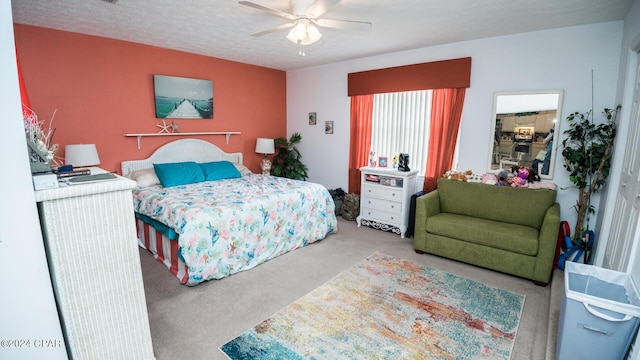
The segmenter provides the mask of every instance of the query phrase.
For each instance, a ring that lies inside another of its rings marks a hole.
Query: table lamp
[[[65,164],[70,165],[74,167],[79,167],[99,165],[100,161],[95,144],[74,144],[70,145],[65,145]]]
[[[257,153],[264,154],[264,158],[261,160],[260,164],[262,171],[262,175],[269,175],[271,167],[271,161],[267,157],[268,154],[274,154],[275,152],[274,139],[266,138],[257,138],[256,146],[255,151]]]

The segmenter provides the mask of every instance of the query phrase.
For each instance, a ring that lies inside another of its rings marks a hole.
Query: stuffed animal
[[[461,173],[453,173],[450,178],[453,180],[465,181],[465,182],[467,181],[467,177],[465,174]]]
[[[528,168],[526,167],[519,167],[517,171],[516,176],[511,179],[511,186],[514,187],[526,187],[528,183],[528,180],[530,172]]]
[[[467,176],[463,173],[462,173],[455,171],[448,171],[441,177],[452,180],[467,181]]]
[[[529,182],[537,181],[541,181],[540,177],[536,171],[530,168],[526,167],[521,167],[517,165],[515,165],[510,168],[513,175],[516,176],[522,177],[521,172],[526,172],[527,175],[525,179]]]
[[[498,174],[498,180],[497,180],[495,185],[498,186],[507,186],[508,182],[509,176],[508,172],[505,170],[501,170]]]
[[[525,187],[527,184],[527,180],[517,176],[511,179],[511,187]]]

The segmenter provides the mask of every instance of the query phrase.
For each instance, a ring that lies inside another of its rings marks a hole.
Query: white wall
[[[2,87],[0,99],[0,107],[3,111],[2,118],[3,141],[0,142],[0,152],[2,156],[3,176],[0,176],[0,197],[2,201],[0,208],[0,342],[0,359],[66,359],[67,357],[47,265],[31,179],[22,119],[16,67],[11,5],[10,1],[1,1],[0,7],[0,52],[4,54],[0,69],[0,83]],[[21,340],[18,347],[9,340]]]
[[[349,99],[347,95],[347,73],[417,63],[465,57],[472,57],[471,85],[466,94],[461,126],[458,169],[484,173],[488,162],[493,92],[498,91],[514,91],[556,89],[564,89],[561,120],[574,111],[584,112],[591,109],[591,87],[592,69],[594,80],[594,109],[598,116],[605,107],[614,107],[618,75],[623,22],[617,21],[598,24],[519,34],[431,47],[359,59],[287,72],[287,133],[299,132],[303,135],[300,147],[304,162],[310,167],[309,180],[320,183],[329,188],[348,187],[349,124]],[[571,207],[577,197],[577,190],[559,190],[558,197],[562,211],[561,216],[573,225],[576,213]],[[553,181],[562,189],[570,185],[560,157],[556,162]],[[334,135],[324,135],[325,120],[334,120]],[[317,126],[308,125],[308,112],[317,111]],[[560,123],[561,132],[567,128],[565,123]]]

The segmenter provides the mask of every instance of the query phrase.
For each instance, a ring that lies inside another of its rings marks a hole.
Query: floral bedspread
[[[186,285],[194,285],[209,279],[219,279],[238,272],[249,269],[287,252],[324,238],[338,229],[333,200],[326,188],[319,184],[276,177],[251,174],[241,178],[212,181],[166,188],[160,186],[136,187],[133,192],[135,211],[167,225],[178,233],[179,255],[188,267],[189,279]]]

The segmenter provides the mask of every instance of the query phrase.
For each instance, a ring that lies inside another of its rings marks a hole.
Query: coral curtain
[[[433,89],[431,121],[428,153],[423,190],[428,191],[432,191],[436,189],[437,185],[437,180],[445,172],[451,169],[452,165],[462,112],[466,88],[449,88],[445,89]]]
[[[373,105],[374,95],[351,96],[350,125],[350,143],[349,166],[349,176],[348,193],[360,194],[360,173],[359,168],[366,165],[371,144]]]
[[[37,121],[35,114],[32,110],[28,97],[22,74],[20,63],[18,57],[18,53],[16,48],[16,57],[17,69],[19,84],[22,107],[23,116],[25,123],[31,123]]]

